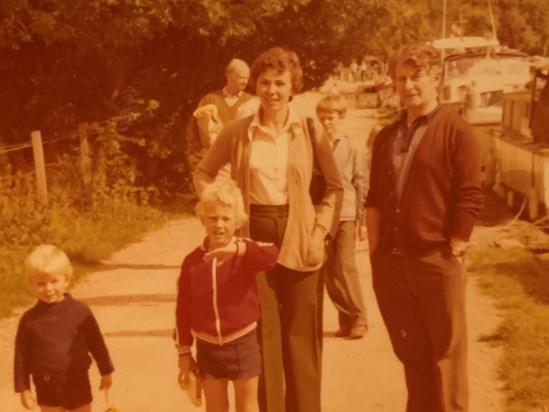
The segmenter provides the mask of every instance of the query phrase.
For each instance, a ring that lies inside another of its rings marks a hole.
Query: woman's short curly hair
[[[256,58],[251,67],[250,78],[250,85],[255,92],[258,77],[266,71],[266,70],[273,69],[278,73],[290,72],[293,95],[300,92],[303,86],[303,71],[301,67],[298,55],[291,50],[277,46],[265,51],[259,56]]]
[[[207,206],[218,205],[229,207],[233,209],[236,224],[238,228],[245,224],[248,218],[244,205],[242,194],[235,182],[229,179],[221,177],[217,177],[212,183],[205,185],[203,191],[201,192],[200,199],[195,208],[196,214],[200,219],[205,215]]]
[[[436,48],[431,45],[423,43],[413,43],[401,47],[394,57],[390,60],[388,68],[388,73],[390,77],[395,78],[396,65],[399,63],[406,65],[410,65],[418,69],[422,69],[431,72],[431,69],[435,67],[439,70],[442,70],[442,64],[440,52]]]

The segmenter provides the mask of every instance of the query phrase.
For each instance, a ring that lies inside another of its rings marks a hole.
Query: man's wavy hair
[[[266,71],[266,70],[273,69],[278,73],[282,73],[289,71],[291,77],[292,89],[292,93],[296,94],[300,92],[303,86],[303,71],[301,67],[298,55],[294,51],[277,46],[263,52],[261,55],[256,58],[251,67],[250,80],[250,86],[255,92],[258,77]]]
[[[388,72],[389,76],[394,79],[395,75],[396,67],[398,63],[411,66],[418,70],[424,70],[428,73],[434,74],[430,70],[435,67],[440,73],[442,70],[442,64],[440,52],[436,48],[431,45],[423,43],[411,43],[400,48],[396,55],[392,57],[389,63]]]

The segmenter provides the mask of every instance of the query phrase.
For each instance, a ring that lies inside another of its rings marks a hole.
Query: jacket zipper
[[[221,323],[218,306],[217,301],[217,258],[212,259],[212,291],[213,289],[212,297],[212,301],[215,319],[215,326],[217,334],[219,346],[220,344],[221,346],[223,341],[221,333]]]

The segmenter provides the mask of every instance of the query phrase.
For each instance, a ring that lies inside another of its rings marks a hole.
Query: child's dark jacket
[[[91,310],[87,305],[72,298],[70,294],[66,294],[62,301],[50,304],[39,301],[30,309],[24,313],[19,323],[15,345],[14,370],[14,384],[16,393],[30,389],[30,375],[41,374],[64,376],[72,372],[81,370],[86,371],[92,363],[91,354],[96,361],[101,375],[106,375],[112,373],[114,369],[102,335],[96,320]]]

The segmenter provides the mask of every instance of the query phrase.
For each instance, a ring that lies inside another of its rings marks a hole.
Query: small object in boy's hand
[[[202,387],[201,382],[192,372],[188,381],[184,380],[180,374],[178,381],[181,388],[187,395],[193,404],[199,408],[202,404]]]
[[[108,388],[104,388],[103,391],[104,391],[105,401],[107,405],[110,405],[111,403],[109,397],[109,393]],[[120,412],[120,409],[116,407],[110,406],[109,406],[105,412]]]

